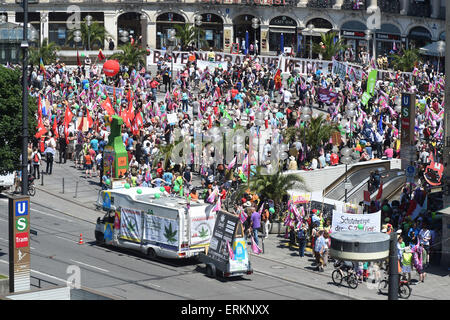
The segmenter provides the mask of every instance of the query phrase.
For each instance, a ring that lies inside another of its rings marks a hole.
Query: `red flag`
[[[114,115],[115,113],[115,112],[112,106],[109,96],[108,96],[106,100],[101,104],[101,106],[108,114],[109,115]]]
[[[81,62],[78,50],[77,51],[77,65],[80,66],[82,65]]]
[[[64,126],[64,133],[67,146],[69,144],[69,140],[68,138],[69,134],[68,127],[68,123],[65,123]]]
[[[282,84],[281,77],[281,69],[278,69],[277,74],[276,72],[274,79],[275,83],[275,87],[277,91],[278,90],[280,89]]]
[[[143,119],[141,113],[142,112],[137,112],[136,116],[135,117],[135,121],[138,126],[139,129],[143,126],[144,122],[143,124]]]
[[[124,112],[122,112],[121,116],[124,122],[124,123],[127,127],[127,128],[131,129],[131,124],[130,120],[128,116],[128,114],[125,110]]]
[[[55,117],[53,124],[52,130],[54,134],[54,136],[57,140],[59,137],[58,129],[57,125],[57,121]]]
[[[45,127],[42,122],[41,122],[38,127],[38,130],[35,135],[35,138],[39,139],[40,137],[46,133],[47,133],[47,129]]]
[[[99,49],[98,57],[99,61],[101,61],[105,59],[105,57],[101,49]]]
[[[68,106],[67,106],[65,111],[64,124],[67,125],[72,121],[73,115],[73,114]]]
[[[364,204],[369,205],[370,205],[371,200],[370,199],[370,192],[366,190],[364,190]]]
[[[127,111],[127,115],[131,122],[133,122],[135,117],[134,110],[133,106],[132,101],[130,101],[128,110]]]
[[[92,127],[94,122],[91,116],[90,117],[90,113],[88,109],[87,111],[87,115],[88,127],[90,128]]]
[[[83,131],[84,121],[84,117],[81,117],[81,120],[79,125],[77,129],[80,131]]]
[[[383,185],[381,182],[376,198],[376,200],[380,200],[382,196],[383,190]]]
[[[41,119],[42,115],[42,104],[41,97],[39,94],[38,107],[38,119]]]

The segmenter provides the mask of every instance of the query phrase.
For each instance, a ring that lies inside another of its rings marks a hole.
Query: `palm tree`
[[[196,44],[199,40],[199,47],[206,45],[208,41],[204,40],[205,31],[202,29],[190,24],[184,24],[182,25],[175,25],[176,33],[176,38],[181,42],[182,50],[184,50],[191,45]]]
[[[94,20],[90,26],[87,25],[86,19],[83,21],[85,22],[80,24],[81,42],[84,48],[88,48],[88,43],[90,40],[90,47],[91,49],[95,47],[98,49],[103,48],[105,39],[110,36],[103,25]],[[73,33],[77,30],[75,29],[70,30],[70,31],[66,41],[68,43],[72,42],[75,37]]]
[[[392,66],[396,69],[394,70],[398,70],[406,72],[411,72],[414,68],[415,64],[419,59],[419,50],[415,48],[411,49],[405,50],[400,54],[393,54],[391,55],[392,61]]]
[[[311,157],[312,156],[314,157],[318,155],[319,148],[328,142],[331,137],[333,133],[338,131],[337,125],[327,123],[322,113],[319,116],[311,118],[310,122],[302,127],[293,129],[289,128],[285,131],[287,137],[298,139],[302,139],[299,141],[304,141],[307,145],[311,147],[312,151]]]
[[[60,49],[61,48],[55,44],[57,43],[52,42],[48,43],[48,39],[46,37],[42,42],[41,46],[36,48],[32,47],[30,50],[29,63],[32,65],[39,65],[41,57],[42,59],[44,64],[50,64],[56,61],[57,55],[57,53]]]
[[[114,54],[109,58],[119,60],[120,64],[125,66],[139,68],[139,65],[145,65],[146,61],[147,51],[143,48],[131,43],[127,43],[119,47],[120,52]]]
[[[336,56],[339,52],[344,50],[348,48],[348,46],[344,44],[344,39],[336,39],[338,33],[332,32],[331,33],[321,34],[321,44],[313,44],[313,51],[318,54],[321,54],[323,60],[332,60],[332,58]]]
[[[251,177],[249,184],[241,185],[238,191],[239,198],[247,191],[258,194],[262,202],[270,200],[274,202],[276,212],[278,213],[279,217],[282,210],[283,199],[289,195],[288,191],[297,188],[307,190],[303,178],[294,174],[283,174],[281,170],[279,170],[275,173],[269,175],[262,173],[262,167],[256,167],[256,171],[255,175]]]

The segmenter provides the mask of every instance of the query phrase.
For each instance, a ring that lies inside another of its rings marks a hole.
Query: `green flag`
[[[367,88],[366,92],[372,95],[374,94],[375,86],[377,79],[377,75],[378,71],[375,69],[373,69],[369,74],[367,85]]]
[[[367,106],[369,99],[370,101],[371,95],[369,93],[365,92],[364,92],[362,96],[361,101],[364,106]]]

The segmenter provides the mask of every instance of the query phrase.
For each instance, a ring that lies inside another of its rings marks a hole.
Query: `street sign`
[[[30,291],[30,202],[28,196],[9,196],[9,280],[10,292],[13,292]]]
[[[405,171],[406,173],[407,183],[414,183],[415,179],[414,181],[416,170],[416,168],[415,167],[410,165],[410,166],[407,167]]]
[[[351,182],[345,182],[344,184],[344,188],[347,190],[351,190],[352,188],[353,187]]]

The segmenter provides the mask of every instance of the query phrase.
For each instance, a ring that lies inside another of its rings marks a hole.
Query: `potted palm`
[[[239,190],[239,193],[242,194],[247,191],[258,194],[261,201],[261,203],[272,201],[274,205],[274,209],[271,213],[271,228],[270,233],[277,233],[279,234],[283,232],[284,227],[283,223],[287,212],[286,207],[287,200],[289,196],[288,190],[298,188],[306,190],[303,178],[294,174],[285,174],[280,170],[279,170],[273,174],[266,174],[262,171],[262,167],[257,167],[254,177],[253,175],[248,184],[242,185]]]

